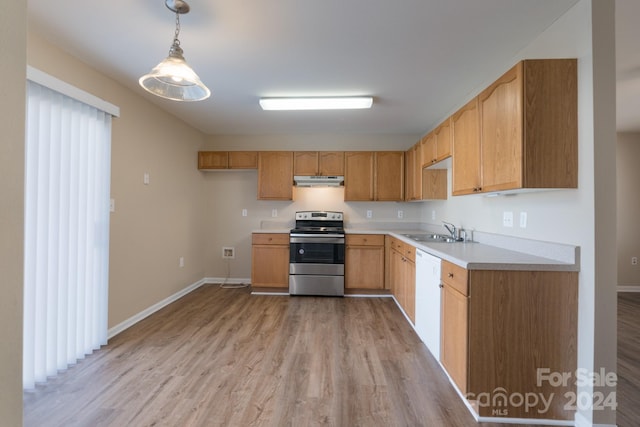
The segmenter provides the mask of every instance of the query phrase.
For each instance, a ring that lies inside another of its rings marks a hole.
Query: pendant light
[[[210,95],[210,90],[203,84],[198,76],[186,62],[183,56],[183,52],[178,38],[180,30],[180,14],[185,14],[189,12],[190,8],[186,2],[181,0],[165,0],[165,5],[172,11],[176,13],[176,26],[174,38],[168,57],[152,69],[150,73],[143,76],[139,79],[139,83],[144,89],[153,94],[167,99],[181,101],[197,101],[207,99]]]

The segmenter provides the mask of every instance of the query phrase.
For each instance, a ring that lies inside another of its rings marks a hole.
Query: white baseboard
[[[107,338],[110,339],[125,330],[166,306],[205,284],[243,284],[250,283],[250,279],[230,279],[209,277],[208,278],[204,278],[188,286],[174,294],[155,304],[109,329]]]
[[[617,292],[640,292],[640,285],[636,286],[637,285],[630,285],[632,286],[626,285],[624,286],[618,286],[617,288]]]

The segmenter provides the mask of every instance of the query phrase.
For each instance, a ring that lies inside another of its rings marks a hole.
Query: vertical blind
[[[34,388],[36,383],[44,381],[106,343],[107,333],[111,128],[111,114],[28,80],[26,139],[24,317],[23,385],[25,389]]]

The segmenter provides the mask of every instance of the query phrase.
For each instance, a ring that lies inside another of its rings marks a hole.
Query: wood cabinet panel
[[[313,176],[318,175],[318,152],[306,151],[308,152],[294,152],[294,175],[305,176]]]
[[[326,176],[340,176],[344,175],[344,152],[319,152],[319,175]]]
[[[522,80],[523,64],[522,61],[497,80],[479,95],[479,105],[481,121],[481,147],[482,191],[495,191],[522,187],[523,143],[523,128]]]
[[[430,132],[421,139],[421,144],[422,148],[421,153],[421,166],[426,167],[430,166],[435,163],[436,163],[437,159],[436,140],[434,132]]]
[[[428,169],[426,168],[422,170],[422,191],[423,195],[421,199],[426,200],[447,199],[448,194],[447,179],[447,169]]]
[[[374,182],[373,180],[375,156],[373,152],[345,152],[345,184],[344,201],[369,201],[374,200]]]
[[[469,296],[468,285],[468,271],[464,268],[447,261],[443,260],[441,264],[441,273],[442,281],[447,283],[451,287],[465,296]]]
[[[384,289],[384,258],[385,254],[384,239],[384,235],[353,235],[347,234],[346,239],[345,264],[345,287],[348,289]]]
[[[375,183],[374,187],[375,191],[374,196],[375,200],[380,201],[404,201],[404,152],[398,151],[381,151],[375,153]]]
[[[524,133],[525,137],[524,154],[524,168],[523,185],[527,188],[578,188],[578,154],[577,101],[578,95],[577,84],[577,59],[555,59],[553,60],[524,60]]]
[[[415,324],[415,247],[404,243],[398,239],[391,238],[390,243],[389,260],[390,268],[390,285],[391,291],[398,303],[412,323]]]
[[[576,392],[575,381],[554,387],[546,381],[539,385],[537,379],[538,368],[547,368],[552,372],[575,372],[577,365],[577,329],[578,273],[570,272],[482,271],[473,270],[469,272],[470,295],[468,316],[469,354],[468,391],[476,394],[501,387],[512,393],[533,393],[549,397],[555,395],[547,412],[538,413],[545,408],[542,403],[526,412],[524,406],[507,405],[508,417],[527,418],[536,415],[549,419],[574,419],[574,412],[565,410],[565,393]],[[492,416],[490,407],[479,407],[480,416]]]
[[[226,169],[228,166],[228,152],[224,151],[199,151],[198,154],[198,169]]]
[[[228,167],[231,169],[257,169],[258,165],[258,153],[255,151],[229,151],[228,154]]]
[[[478,103],[478,98],[476,97],[460,109],[452,116],[451,125],[453,132],[453,146],[452,177],[453,195],[459,195],[475,193],[481,190],[481,181],[480,158],[481,154],[480,143],[480,125]]]
[[[252,279],[252,286],[257,287],[276,287],[274,288],[288,287],[289,257],[289,235],[281,233],[268,234],[266,233],[254,233],[252,236],[252,267],[251,271]]]
[[[292,200],[293,174],[293,152],[260,152],[258,156],[258,200]]]
[[[456,290],[443,280],[443,284],[441,296],[441,348],[440,361],[463,394],[468,392],[467,384],[468,370],[468,301],[467,297]]]
[[[434,132],[435,142],[435,161],[434,163],[445,159],[451,156],[452,135],[451,128],[451,118],[449,118],[446,120],[436,128]]]
[[[257,169],[257,152],[253,151],[200,151],[198,154],[198,168],[203,170],[226,169]]]

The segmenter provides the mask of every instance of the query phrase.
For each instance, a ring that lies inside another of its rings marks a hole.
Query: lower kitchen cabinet
[[[346,234],[345,269],[345,289],[384,289],[385,239],[385,235],[355,234]]]
[[[253,233],[252,238],[252,265],[251,274],[253,287],[270,287],[277,288],[288,287],[289,261],[289,234],[279,233]]]
[[[405,243],[398,239],[392,237],[390,240],[389,261],[390,274],[389,278],[391,291],[398,303],[412,323],[415,324],[415,247]]]
[[[550,271],[506,271],[466,270],[443,260],[442,266],[441,333],[441,363],[460,390],[468,399],[479,415],[488,417],[535,418],[573,420],[575,412],[567,408],[571,402],[570,397],[576,390],[574,377],[564,385],[539,380],[539,368],[547,372],[574,375],[577,367],[577,305],[578,273]],[[528,406],[512,396],[542,396],[549,402],[548,406],[541,400]]]

